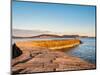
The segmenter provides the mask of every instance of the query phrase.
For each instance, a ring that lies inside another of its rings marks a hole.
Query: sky
[[[87,6],[79,5],[63,4],[59,4],[43,3],[27,2],[19,2],[13,1],[12,6],[12,28],[15,29],[33,30],[48,31],[50,31],[56,33],[62,34],[66,35],[64,34],[69,34],[73,35],[75,34],[87,36],[95,36],[95,17],[96,11],[95,13],[96,7],[94,6]]]

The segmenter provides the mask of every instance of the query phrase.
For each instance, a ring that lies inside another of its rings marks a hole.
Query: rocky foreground
[[[12,60],[12,73],[15,74],[29,73],[44,72],[49,72],[62,71],[77,70],[91,69],[95,69],[95,65],[93,64],[91,64],[79,58],[66,55],[65,53],[58,51],[51,50],[46,48],[36,47],[20,47],[20,48],[15,45],[17,44],[14,44],[13,47],[13,53],[15,53],[15,55],[13,55]],[[16,53],[17,51],[17,55]]]

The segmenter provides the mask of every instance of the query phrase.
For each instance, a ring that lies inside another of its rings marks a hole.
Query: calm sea
[[[84,43],[82,44],[81,44],[78,46],[69,50],[70,51],[65,51],[66,53],[71,55],[74,56],[79,57],[91,63],[97,64],[96,63],[96,43],[95,45],[96,41],[95,43],[96,39],[94,38],[81,38],[80,40]]]
[[[96,49],[95,40],[96,42],[95,38],[80,38],[80,39],[83,43],[76,47],[69,49],[71,50],[66,50],[64,51],[65,53],[70,55],[73,56],[79,57],[85,60],[86,61],[91,62],[89,63],[94,63],[95,65],[96,61]],[[46,39],[32,39],[27,38],[23,39],[12,39],[12,44],[17,41],[30,41],[35,40],[33,41],[38,40],[58,40],[67,39],[65,38],[54,38],[50,39],[52,38]],[[66,38],[69,39],[73,39],[71,38]]]

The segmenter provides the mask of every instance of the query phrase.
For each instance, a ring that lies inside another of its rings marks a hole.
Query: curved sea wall
[[[68,40],[43,40],[39,41],[41,40],[37,41],[31,41],[19,42],[15,43],[17,44],[17,46],[21,47],[25,46],[23,47],[42,47],[52,49],[60,49],[73,47],[78,45],[82,42],[80,40],[76,39],[70,39]]]

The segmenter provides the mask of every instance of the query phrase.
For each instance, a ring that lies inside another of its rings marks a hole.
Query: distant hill
[[[13,38],[75,38],[80,36],[76,35],[61,35],[63,36],[52,34],[42,34],[40,35],[28,37],[23,37],[13,36]]]
[[[34,36],[32,37],[34,38],[61,38],[61,36],[52,34],[40,34],[42,35]]]
[[[49,32],[51,31],[47,31],[33,30],[25,30],[17,29],[13,29],[12,32],[12,37],[15,38],[74,38],[78,37],[83,38],[88,38],[86,37],[90,38],[92,37],[86,36],[72,35],[58,35],[55,33]],[[94,38],[93,36],[92,38]]]
[[[67,38],[65,37],[70,38],[75,38],[80,36],[78,35],[62,35],[63,38]]]

